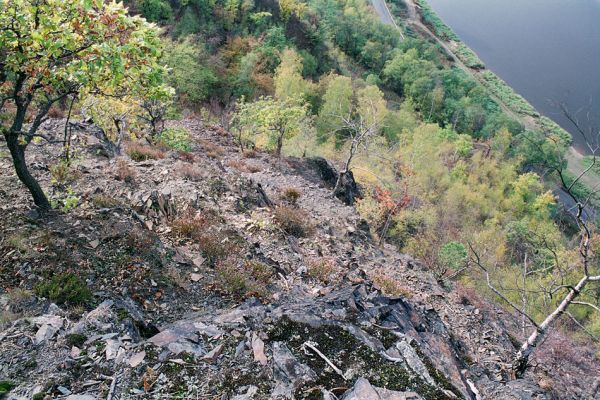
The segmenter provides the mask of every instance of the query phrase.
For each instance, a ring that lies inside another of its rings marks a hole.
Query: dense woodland
[[[393,26],[381,24],[366,0],[135,0],[126,2],[129,15],[142,15],[148,22],[132,20],[115,5],[111,13],[124,27],[98,27],[92,20],[59,38],[73,48],[63,55],[44,38],[32,37],[29,46],[49,51],[52,69],[33,61],[24,80],[32,96],[18,94],[20,60],[0,52],[3,127],[11,124],[15,113],[24,112],[14,140],[27,142],[45,140],[23,126],[36,125],[38,110],[69,116],[74,120],[89,118],[99,125],[117,154],[123,142],[142,137],[185,151],[188,146],[185,130],[162,129],[162,120],[194,116],[229,130],[241,148],[271,151],[280,156],[323,156],[336,162],[342,173],[352,173],[364,191],[356,205],[379,243],[387,242],[422,261],[445,286],[461,285],[473,287],[523,319],[524,331],[529,332],[533,323],[542,323],[582,277],[581,242],[587,240],[586,273],[590,276],[600,273],[600,239],[596,234],[595,221],[587,220],[588,237],[582,237],[579,221],[558,203],[552,190],[561,185],[582,198],[590,192],[565,171],[565,154],[571,141],[557,131],[531,131],[509,116],[482,85],[453,64],[450,57],[434,41],[407,28],[404,41]],[[580,304],[570,304],[568,315],[553,324],[575,336],[600,336],[600,290],[589,285],[577,293]],[[87,54],[76,43],[85,32],[92,32],[105,49]],[[85,62],[105,56],[93,69],[71,63],[62,70],[62,58],[78,53]],[[46,200],[39,193],[35,204],[70,209],[68,190],[63,197]],[[396,0],[390,5],[400,24],[407,8],[402,0]],[[0,50],[20,40],[4,31],[0,33]],[[75,149],[65,148],[67,156],[53,168],[68,170]],[[78,79],[47,76],[59,70]],[[486,276],[503,295],[491,291]],[[78,7],[65,7],[67,12],[82,12]],[[133,31],[134,43],[123,45]],[[3,27],[11,15],[2,12]],[[81,1],[94,9],[96,1]],[[36,103],[29,108],[20,107],[27,102]],[[3,128],[8,139],[10,128]]]

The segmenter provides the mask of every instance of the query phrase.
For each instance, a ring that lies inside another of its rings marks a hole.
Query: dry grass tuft
[[[126,153],[130,156],[132,160],[139,162],[142,161],[160,159],[165,158],[165,152],[157,146],[153,145],[148,145],[137,142],[131,142],[126,147]]]
[[[199,142],[202,147],[202,148],[208,157],[215,159],[221,158],[225,153],[224,149],[222,147],[211,142],[206,140],[200,140]]]
[[[135,180],[135,173],[133,169],[129,166],[126,160],[121,159],[117,161],[115,169],[115,175],[116,179],[128,183],[133,183]]]
[[[285,189],[281,195],[281,199],[285,202],[291,205],[296,205],[298,201],[301,196],[301,193],[299,189],[292,187],[290,187]]]
[[[332,283],[338,281],[340,272],[335,258],[331,257],[317,257],[311,258],[307,261],[307,275],[312,278],[322,283],[327,284]]]
[[[395,279],[391,276],[381,271],[378,271],[370,275],[371,278],[375,284],[384,294],[389,296],[410,298],[412,295],[409,290],[404,287]]]
[[[228,294],[243,298],[254,296],[263,299],[267,298],[269,294],[268,285],[272,280],[274,273],[273,269],[268,265],[252,260],[243,260],[233,256],[230,256],[218,262],[216,265],[217,278],[216,283],[218,289]]]
[[[183,164],[178,170],[179,175],[183,178],[187,180],[196,182],[201,181],[204,176],[203,171],[196,167],[192,165],[188,164]]]
[[[314,229],[310,218],[307,212],[301,209],[287,206],[278,206],[274,212],[274,220],[284,232],[290,235],[298,237],[305,237],[311,235]]]

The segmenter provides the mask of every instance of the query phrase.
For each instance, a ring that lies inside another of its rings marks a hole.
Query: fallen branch
[[[306,353],[306,348],[308,348],[318,355],[319,356],[339,375],[345,380],[347,379],[344,376],[343,371],[337,367],[334,363],[315,347],[316,343],[314,342],[307,341],[302,344],[302,348]]]

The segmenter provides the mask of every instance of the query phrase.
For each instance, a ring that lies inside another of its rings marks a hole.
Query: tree
[[[302,61],[302,57],[292,49],[286,48],[281,56],[282,60],[276,71],[274,79],[276,97],[280,100],[287,101],[296,101],[303,104],[308,98],[310,94],[313,90],[311,82],[304,80],[302,76],[302,72],[303,66]]]
[[[319,116],[321,130],[336,133],[341,133],[342,137],[349,145],[347,156],[334,187],[334,194],[338,191],[344,178],[350,171],[351,163],[360,147],[367,147],[370,139],[381,132],[382,126],[388,112],[386,103],[382,92],[375,86],[367,86],[356,91],[356,99],[354,96],[351,79],[347,77],[337,76],[330,81],[324,97],[325,101]]]
[[[545,287],[538,285],[553,306],[552,310],[541,318],[540,323],[528,312],[524,306],[520,307],[492,283],[489,268],[485,266],[476,250],[470,245],[473,261],[485,274],[488,287],[532,326],[533,330],[521,345],[513,360],[513,371],[517,377],[522,377],[528,369],[531,356],[547,335],[551,327],[565,313],[574,320],[578,326],[582,326],[567,310],[575,304],[590,307],[596,311],[600,310],[599,306],[586,301],[580,301],[582,297],[594,298],[599,288],[600,278],[600,266],[593,256],[599,249],[592,247],[598,235],[585,214],[589,199],[577,194],[576,187],[584,177],[598,162],[598,154],[600,147],[597,140],[600,136],[600,132],[590,134],[583,129],[574,115],[570,114],[564,105],[561,105],[563,113],[585,140],[592,155],[590,165],[575,177],[570,177],[566,168],[567,163],[563,160],[564,152],[563,144],[557,140],[555,147],[555,156],[552,163],[545,166],[558,177],[563,193],[570,198],[575,205],[574,219],[579,229],[577,250],[571,256],[560,257],[555,247],[544,238],[533,251],[527,248],[523,235],[528,237],[527,242],[532,243],[530,233],[520,234],[516,240],[523,253],[523,281],[531,273],[528,263],[530,253],[548,253],[550,262],[546,269],[560,272],[558,279],[551,279]],[[526,202],[531,184],[530,174],[525,174],[517,181],[515,195],[521,203]],[[576,253],[579,258],[573,257]]]
[[[289,139],[297,134],[306,120],[307,108],[305,104],[299,106],[297,101],[291,100],[279,101],[270,97],[262,97],[258,100],[251,103],[241,103],[234,119],[237,124],[240,131],[247,130],[253,130],[255,134],[265,134],[268,138],[270,146],[274,147],[277,157],[281,157],[281,151],[284,139]]]
[[[156,86],[162,83],[163,68],[159,66],[160,43],[158,30],[141,18],[129,16],[121,3],[107,3],[101,0],[5,0],[0,11],[0,109],[11,110],[10,119],[2,122],[0,128],[12,157],[17,176],[29,190],[36,205],[43,210],[50,209],[50,204],[40,185],[28,170],[25,157],[27,147],[35,137],[41,137],[37,130],[45,120],[52,105],[68,97],[83,93],[101,93],[109,95],[122,95],[125,89]]]
[[[171,86],[176,88],[178,97],[189,104],[196,105],[204,101],[213,93],[218,81],[216,74],[206,63],[208,56],[204,48],[201,44],[193,43],[189,38],[179,42],[173,42],[165,39],[165,61],[171,70],[168,76],[168,80]]]

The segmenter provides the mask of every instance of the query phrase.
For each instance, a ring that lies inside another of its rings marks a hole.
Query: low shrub
[[[36,295],[46,298],[58,304],[63,304],[76,306],[87,305],[91,303],[93,299],[92,293],[81,279],[77,276],[71,273],[60,273],[53,276],[35,287],[35,291]]]
[[[399,297],[411,297],[412,295],[409,291],[400,284],[396,279],[389,275],[382,272],[377,272],[370,275],[371,278],[375,284],[385,295]]]
[[[247,172],[247,167],[245,162],[241,160],[230,160],[225,164],[230,167],[242,172]]]
[[[48,169],[50,173],[51,177],[51,184],[54,186],[63,187],[71,183],[77,179],[78,173],[70,166],[68,162],[60,161],[55,164],[49,166]]]
[[[158,137],[158,141],[168,147],[172,149],[185,152],[189,152],[192,148],[191,134],[189,130],[185,128],[167,128],[162,131]]]
[[[126,161],[122,159],[117,161],[115,171],[115,179],[128,183],[134,182],[135,178],[135,172],[131,169]]]
[[[91,197],[90,202],[95,206],[99,208],[113,208],[121,206],[123,204],[119,200],[113,197],[103,194],[99,194]]]
[[[251,260],[241,260],[235,257],[228,257],[216,263],[217,280],[216,284],[219,289],[227,293],[235,296],[244,298],[254,296],[265,299],[269,293],[267,286],[271,281],[274,274],[273,269],[269,266],[260,262]]]
[[[281,195],[281,199],[291,205],[296,205],[298,200],[301,196],[301,193],[299,189],[291,187],[284,189],[283,193]]]
[[[222,147],[219,146],[206,140],[202,140],[200,143],[204,151],[208,157],[215,159],[222,157],[225,153],[225,152]]]
[[[339,271],[336,260],[331,257],[318,257],[309,259],[307,263],[307,275],[312,278],[325,284],[335,282],[338,277]]]
[[[304,210],[297,208],[286,206],[278,206],[274,212],[274,219],[277,224],[285,233],[298,237],[303,237],[308,236],[312,233],[313,227],[309,216]]]
[[[243,157],[246,158],[255,158],[257,157],[257,153],[256,150],[252,149],[244,149],[242,152]]]
[[[165,153],[161,149],[156,146],[150,145],[146,145],[136,142],[130,143],[126,146],[126,152],[132,160],[139,162],[149,160],[161,159],[165,157]]]
[[[203,171],[192,165],[188,164],[185,164],[180,167],[178,171],[180,176],[185,179],[187,180],[196,182],[201,180],[205,176],[204,175]]]

